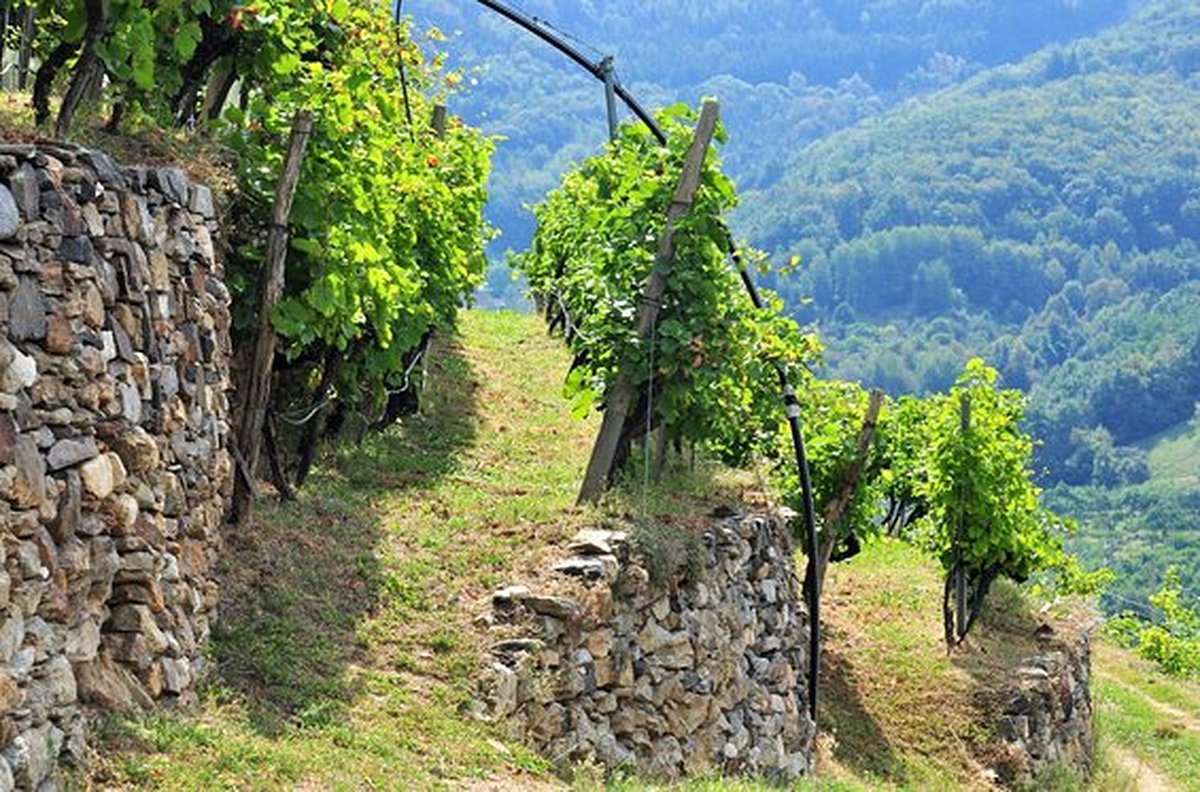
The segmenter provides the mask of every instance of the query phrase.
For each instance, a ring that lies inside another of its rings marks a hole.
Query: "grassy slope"
[[[91,785],[192,789],[458,788],[475,783],[521,790],[549,783],[546,763],[467,715],[487,636],[473,621],[489,609],[491,591],[508,581],[535,577],[544,550],[602,518],[598,511],[575,509],[574,502],[597,422],[573,420],[560,394],[570,357],[533,316],[467,311],[458,339],[441,339],[432,355],[421,413],[382,436],[328,454],[297,504],[260,503],[250,526],[228,532],[222,572],[223,612],[210,650],[215,666],[196,710],[183,715],[111,721],[89,779]],[[606,511],[687,524],[700,512],[744,498],[747,479],[702,467],[696,475],[681,474],[646,499],[637,485],[614,493],[605,502]]]
[[[184,717],[156,717],[112,725],[113,738],[92,780],[99,784],[141,784],[172,789],[255,788],[422,788],[543,768],[543,763],[463,714],[479,659],[480,632],[471,625],[492,591],[542,547],[568,536],[588,516],[571,509],[594,425],[569,419],[559,393],[567,358],[557,342],[546,338],[531,321],[500,314],[470,313],[463,318],[462,342],[443,340],[432,357],[423,413],[387,435],[340,451],[326,460],[299,505],[261,504],[250,527],[230,532],[224,563],[224,612],[211,649],[216,668],[197,711]]]
[[[1200,481],[1200,430],[1191,421],[1181,424],[1148,440],[1140,446],[1146,451],[1152,479],[1165,485],[1176,487],[1195,487]]]
[[[940,577],[936,564],[902,544],[884,543],[868,547],[861,556],[831,569],[825,598],[827,618],[823,723],[827,732],[821,775],[848,788],[944,789],[983,786],[978,764],[968,747],[985,734],[973,719],[972,701],[987,688],[996,663],[1037,649],[1029,639],[1035,621],[1017,588],[999,583],[971,649],[948,659],[940,642]],[[1094,643],[1092,688],[1096,713],[1099,753],[1096,777],[1085,788],[1097,790],[1153,789],[1152,778],[1162,779],[1167,789],[1200,790],[1200,684],[1165,677],[1145,662],[1099,639]],[[1062,777],[1062,789],[1078,788],[1077,782]]]

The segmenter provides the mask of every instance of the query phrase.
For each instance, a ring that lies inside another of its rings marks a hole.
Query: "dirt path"
[[[1170,783],[1153,768],[1131,752],[1123,747],[1110,743],[1107,747],[1107,756],[1134,782],[1134,789],[1138,792],[1176,792],[1177,788]]]
[[[1136,697],[1160,714],[1172,720],[1173,724],[1200,735],[1200,721],[1189,713],[1185,711],[1151,697],[1131,684],[1109,673],[1097,670],[1096,675],[1105,681],[1118,687],[1130,695]]]

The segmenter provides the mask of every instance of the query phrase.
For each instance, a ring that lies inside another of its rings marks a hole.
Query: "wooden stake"
[[[288,239],[287,225],[313,120],[311,111],[300,110],[294,116],[289,143],[282,172],[276,187],[271,223],[261,277],[261,290],[257,336],[242,403],[237,439],[248,476],[253,477],[258,466],[266,412],[270,399],[270,384],[277,339],[271,321],[271,315],[282,296]],[[235,481],[233,520],[240,522],[248,518],[254,495],[239,476]]]
[[[956,608],[956,638],[960,644],[967,631],[967,578],[962,549],[963,537],[966,528],[963,512],[965,508],[965,495],[961,493],[964,485],[960,483],[960,509],[955,542],[955,552],[958,571],[955,590]],[[960,427],[964,438],[969,434],[971,422],[971,401],[969,393],[963,393],[960,402]]]
[[[648,278],[639,304],[636,330],[640,343],[646,343],[656,322],[668,272],[675,256],[674,224],[690,209],[699,185],[702,164],[714,134],[720,108],[716,102],[709,101],[704,104],[692,143],[686,156],[678,186],[668,210],[664,233],[660,237],[653,268]],[[579,503],[597,501],[607,485],[621,433],[630,408],[635,399],[635,391],[630,373],[621,368],[607,396],[602,422],[578,498]]]
[[[837,494],[825,507],[823,515],[823,527],[820,537],[816,572],[819,591],[823,587],[823,582],[837,538],[837,526],[852,507],[857,486],[876,432],[878,417],[885,395],[880,389],[871,390],[868,406],[859,435],[856,448],[856,454]]]

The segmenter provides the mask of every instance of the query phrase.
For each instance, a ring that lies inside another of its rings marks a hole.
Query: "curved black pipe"
[[[805,595],[810,615],[809,658],[808,679],[810,716],[815,724],[817,717],[821,641],[820,636],[820,602],[819,577],[817,573],[817,534],[811,477],[800,419],[800,409],[794,388],[789,381],[784,367],[776,361],[774,365],[783,395],[792,444],[800,479],[805,521],[805,531],[808,548],[805,581]],[[728,250],[754,306],[761,309],[765,304],[732,236],[727,228],[725,228]]]
[[[532,18],[495,0],[476,0],[482,5],[495,12],[552,45],[601,82],[605,81],[605,70],[602,63],[589,58],[565,40],[555,34]],[[651,114],[620,84],[614,84],[615,92],[632,112],[645,124],[660,143],[665,145],[667,141],[666,136]]]

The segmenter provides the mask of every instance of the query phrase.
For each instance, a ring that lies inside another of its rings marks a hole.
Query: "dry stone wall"
[[[510,586],[493,597],[490,714],[511,723],[519,736],[555,761],[595,761],[611,769],[632,764],[648,775],[666,779],[713,770],[790,781],[811,767],[813,726],[805,708],[808,625],[794,566],[789,530],[773,516],[751,515],[722,520],[690,538],[641,538],[614,531],[586,531],[569,546],[575,555],[556,564],[549,579],[535,591],[526,586]]]
[[[229,300],[214,250],[216,223],[212,194],[177,168],[120,168],[104,153],[61,145],[0,146],[0,527],[0,789],[54,789],[59,761],[80,758],[84,749],[83,705],[125,709],[187,694],[203,663],[200,651],[215,614],[217,592],[210,573],[220,541],[218,531],[231,479],[227,420]]]
[[[998,780],[1009,788],[1039,789],[1064,768],[1085,779],[1091,776],[1093,761],[1094,739],[1093,711],[1089,689],[1090,667],[1090,644],[1088,630],[1079,628],[1065,641],[1059,640],[1052,627],[1043,624],[1038,636],[1044,652],[1024,658],[1011,675],[1011,683],[1003,703],[998,732],[999,751],[993,768]]]

